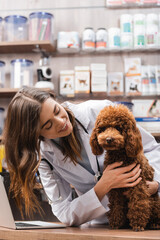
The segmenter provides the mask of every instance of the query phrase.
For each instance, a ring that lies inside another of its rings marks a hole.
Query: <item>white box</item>
[[[76,66],[75,69],[75,93],[90,93],[90,70],[89,66]]]
[[[109,72],[108,75],[108,94],[111,95],[123,95],[124,93],[123,73],[121,72]]]
[[[142,94],[141,89],[141,76],[132,76],[128,77],[125,77],[125,94],[128,95],[140,95]]]
[[[91,92],[107,92],[107,71],[103,70],[101,71],[92,71],[91,74]]]
[[[63,70],[65,71],[60,71],[60,95],[65,95],[69,97],[70,96],[74,96],[74,71],[72,70]]]
[[[129,77],[132,76],[138,76],[136,75],[140,76],[141,74],[141,58],[125,58],[124,60],[125,76]]]

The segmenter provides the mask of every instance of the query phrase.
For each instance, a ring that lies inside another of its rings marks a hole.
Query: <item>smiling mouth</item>
[[[68,126],[66,122],[63,127],[59,132],[66,130]]]

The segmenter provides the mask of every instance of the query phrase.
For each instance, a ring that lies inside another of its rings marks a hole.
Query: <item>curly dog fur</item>
[[[108,193],[110,210],[107,214],[111,228],[119,228],[131,226],[134,231],[140,231],[146,228],[152,228],[156,229],[160,227],[160,200],[157,193],[151,196],[149,194],[146,182],[146,180],[151,181],[153,180],[154,170],[149,164],[147,158],[144,156],[142,142],[140,132],[136,125],[136,122],[133,115],[129,109],[120,103],[119,105],[105,107],[99,114],[96,120],[94,128],[91,135],[90,142],[93,154],[99,155],[106,151],[104,165],[104,169],[110,164],[123,161],[123,166],[127,166],[134,162],[140,165],[142,171],[140,175],[142,179],[139,184],[131,188],[125,188],[113,189]]]

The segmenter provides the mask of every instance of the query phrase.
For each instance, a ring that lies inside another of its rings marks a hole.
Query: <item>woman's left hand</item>
[[[158,190],[159,185],[157,181],[146,181],[147,186],[150,194],[151,195],[155,194]]]

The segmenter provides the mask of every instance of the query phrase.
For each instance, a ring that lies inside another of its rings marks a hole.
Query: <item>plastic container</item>
[[[158,22],[158,15],[153,13],[149,13],[151,14],[147,14],[146,19],[146,47],[151,48],[157,47],[158,43],[158,27],[159,29]]]
[[[93,29],[94,28],[87,27],[89,28],[85,28],[84,32],[83,30],[82,41],[82,50],[85,51],[91,52],[95,50],[95,36],[96,38],[95,33]]]
[[[106,29],[104,28],[99,28],[96,33],[96,51],[105,51],[107,48],[107,44],[108,46],[107,41],[107,34],[108,36]]]
[[[28,19],[24,16],[16,15],[11,15],[4,18],[4,41],[10,42],[15,41],[23,41],[28,39],[28,32],[27,23]]]
[[[1,16],[0,19],[0,41],[4,40],[2,39],[3,33],[3,26],[2,28],[3,24],[3,20]]]
[[[116,104],[122,104],[126,106],[127,107],[132,111],[133,109],[134,104],[130,102],[118,101],[114,102]]]
[[[64,53],[71,53],[78,52],[80,49],[80,42],[79,33],[77,32],[66,32],[62,31],[64,32],[58,32],[57,47],[58,51]]]
[[[121,33],[132,33],[132,27],[133,29],[132,24],[132,15],[128,14],[122,14],[120,17],[120,23]]]
[[[134,48],[144,48],[145,46],[145,30],[146,22],[146,18],[144,14],[135,14],[133,18],[133,22],[134,34]]]
[[[5,62],[1,61],[0,62],[0,88],[3,88],[5,84]]]
[[[120,49],[120,28],[109,28],[108,31],[109,44],[109,48],[112,49]]]
[[[14,88],[19,88],[23,86],[33,86],[33,62],[31,60],[23,59],[16,59],[11,61],[11,87]]]
[[[51,13],[43,12],[34,12],[29,15],[29,40],[33,41],[38,40],[47,40],[53,42],[53,23],[54,17]]]
[[[5,109],[1,107],[0,108],[0,134],[1,136],[3,131],[4,125],[4,113]]]

